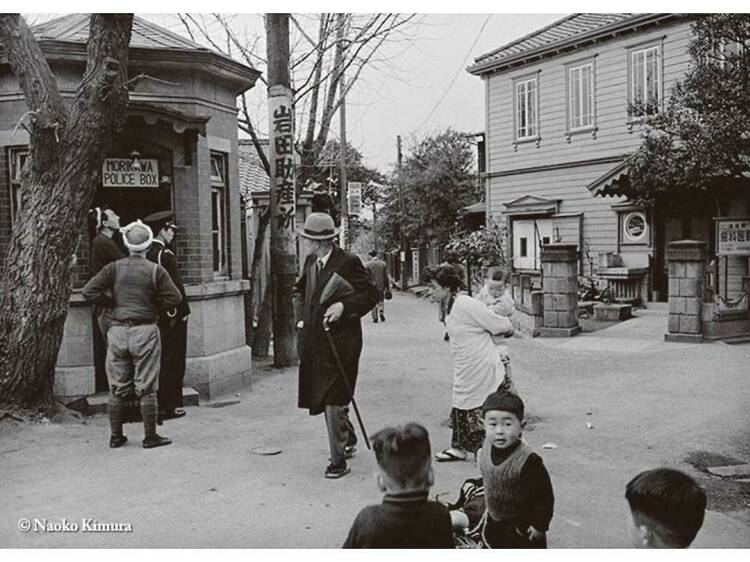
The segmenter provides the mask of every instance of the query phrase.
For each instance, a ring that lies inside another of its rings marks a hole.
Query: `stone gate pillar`
[[[541,259],[543,277],[543,326],[540,333],[544,337],[568,337],[578,334],[581,330],[578,320],[578,302],[577,285],[578,251],[576,245],[566,244],[550,244],[542,246]]]
[[[668,262],[669,286],[669,309],[668,332],[665,336],[665,341],[674,342],[688,342],[699,343],[703,341],[702,330],[702,306],[705,278],[707,243],[691,240],[682,240],[669,243],[667,247],[666,257]]]

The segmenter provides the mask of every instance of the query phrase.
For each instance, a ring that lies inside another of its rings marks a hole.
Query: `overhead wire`
[[[418,132],[429,120],[437,110],[452,88],[461,72],[465,69],[466,60],[471,54],[475,47],[493,14],[488,14],[484,21],[471,46],[468,50],[466,54],[462,59],[461,64],[454,76],[437,102],[428,115],[418,127],[412,131],[412,134]]]

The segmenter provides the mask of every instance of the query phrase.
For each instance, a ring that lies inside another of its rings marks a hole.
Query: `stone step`
[[[103,413],[107,413],[108,398],[109,394],[104,392],[100,392],[94,395],[84,398],[87,404],[87,415],[91,415]],[[191,387],[183,387],[183,403],[185,407],[190,406],[199,406],[199,393]]]
[[[712,474],[725,478],[741,478],[750,477],[750,464],[742,464],[738,465],[733,465],[714,467],[708,467],[707,470]]]
[[[739,344],[746,343],[750,342],[750,335],[740,335],[742,336],[737,336],[726,338],[721,339],[722,342],[728,344]]]

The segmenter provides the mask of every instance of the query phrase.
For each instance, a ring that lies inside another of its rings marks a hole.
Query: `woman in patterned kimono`
[[[453,304],[446,321],[454,363],[451,419],[452,435],[451,446],[436,455],[434,460],[441,462],[466,460],[469,453],[475,453],[484,440],[481,407],[486,397],[504,383],[504,368],[498,357],[492,338],[493,335],[512,334],[513,330],[510,319],[495,314],[484,304],[460,290],[464,283],[452,266],[441,266],[431,274],[432,300],[440,300],[454,296]]]

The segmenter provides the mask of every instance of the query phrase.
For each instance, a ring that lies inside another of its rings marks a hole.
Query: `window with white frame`
[[[661,50],[659,45],[630,50],[630,90],[631,116],[637,118],[658,113],[662,97],[661,78]]]
[[[211,229],[212,235],[213,269],[215,275],[223,275],[227,274],[226,259],[226,231],[225,210],[227,190],[226,161],[225,155],[212,152],[210,157],[211,183]]]
[[[515,83],[516,126],[515,135],[516,140],[536,139],[539,135],[538,118],[538,77],[521,80]]]
[[[10,178],[11,217],[14,222],[20,208],[22,173],[28,161],[29,155],[28,147],[9,148],[8,154]]]
[[[570,131],[589,129],[594,126],[594,64],[590,62],[568,68],[568,122]]]
[[[710,64],[714,61],[720,68],[724,69],[729,61],[735,60],[743,54],[744,48],[743,44],[735,40],[728,40],[719,40],[713,49],[708,54],[708,58],[707,62]]]

